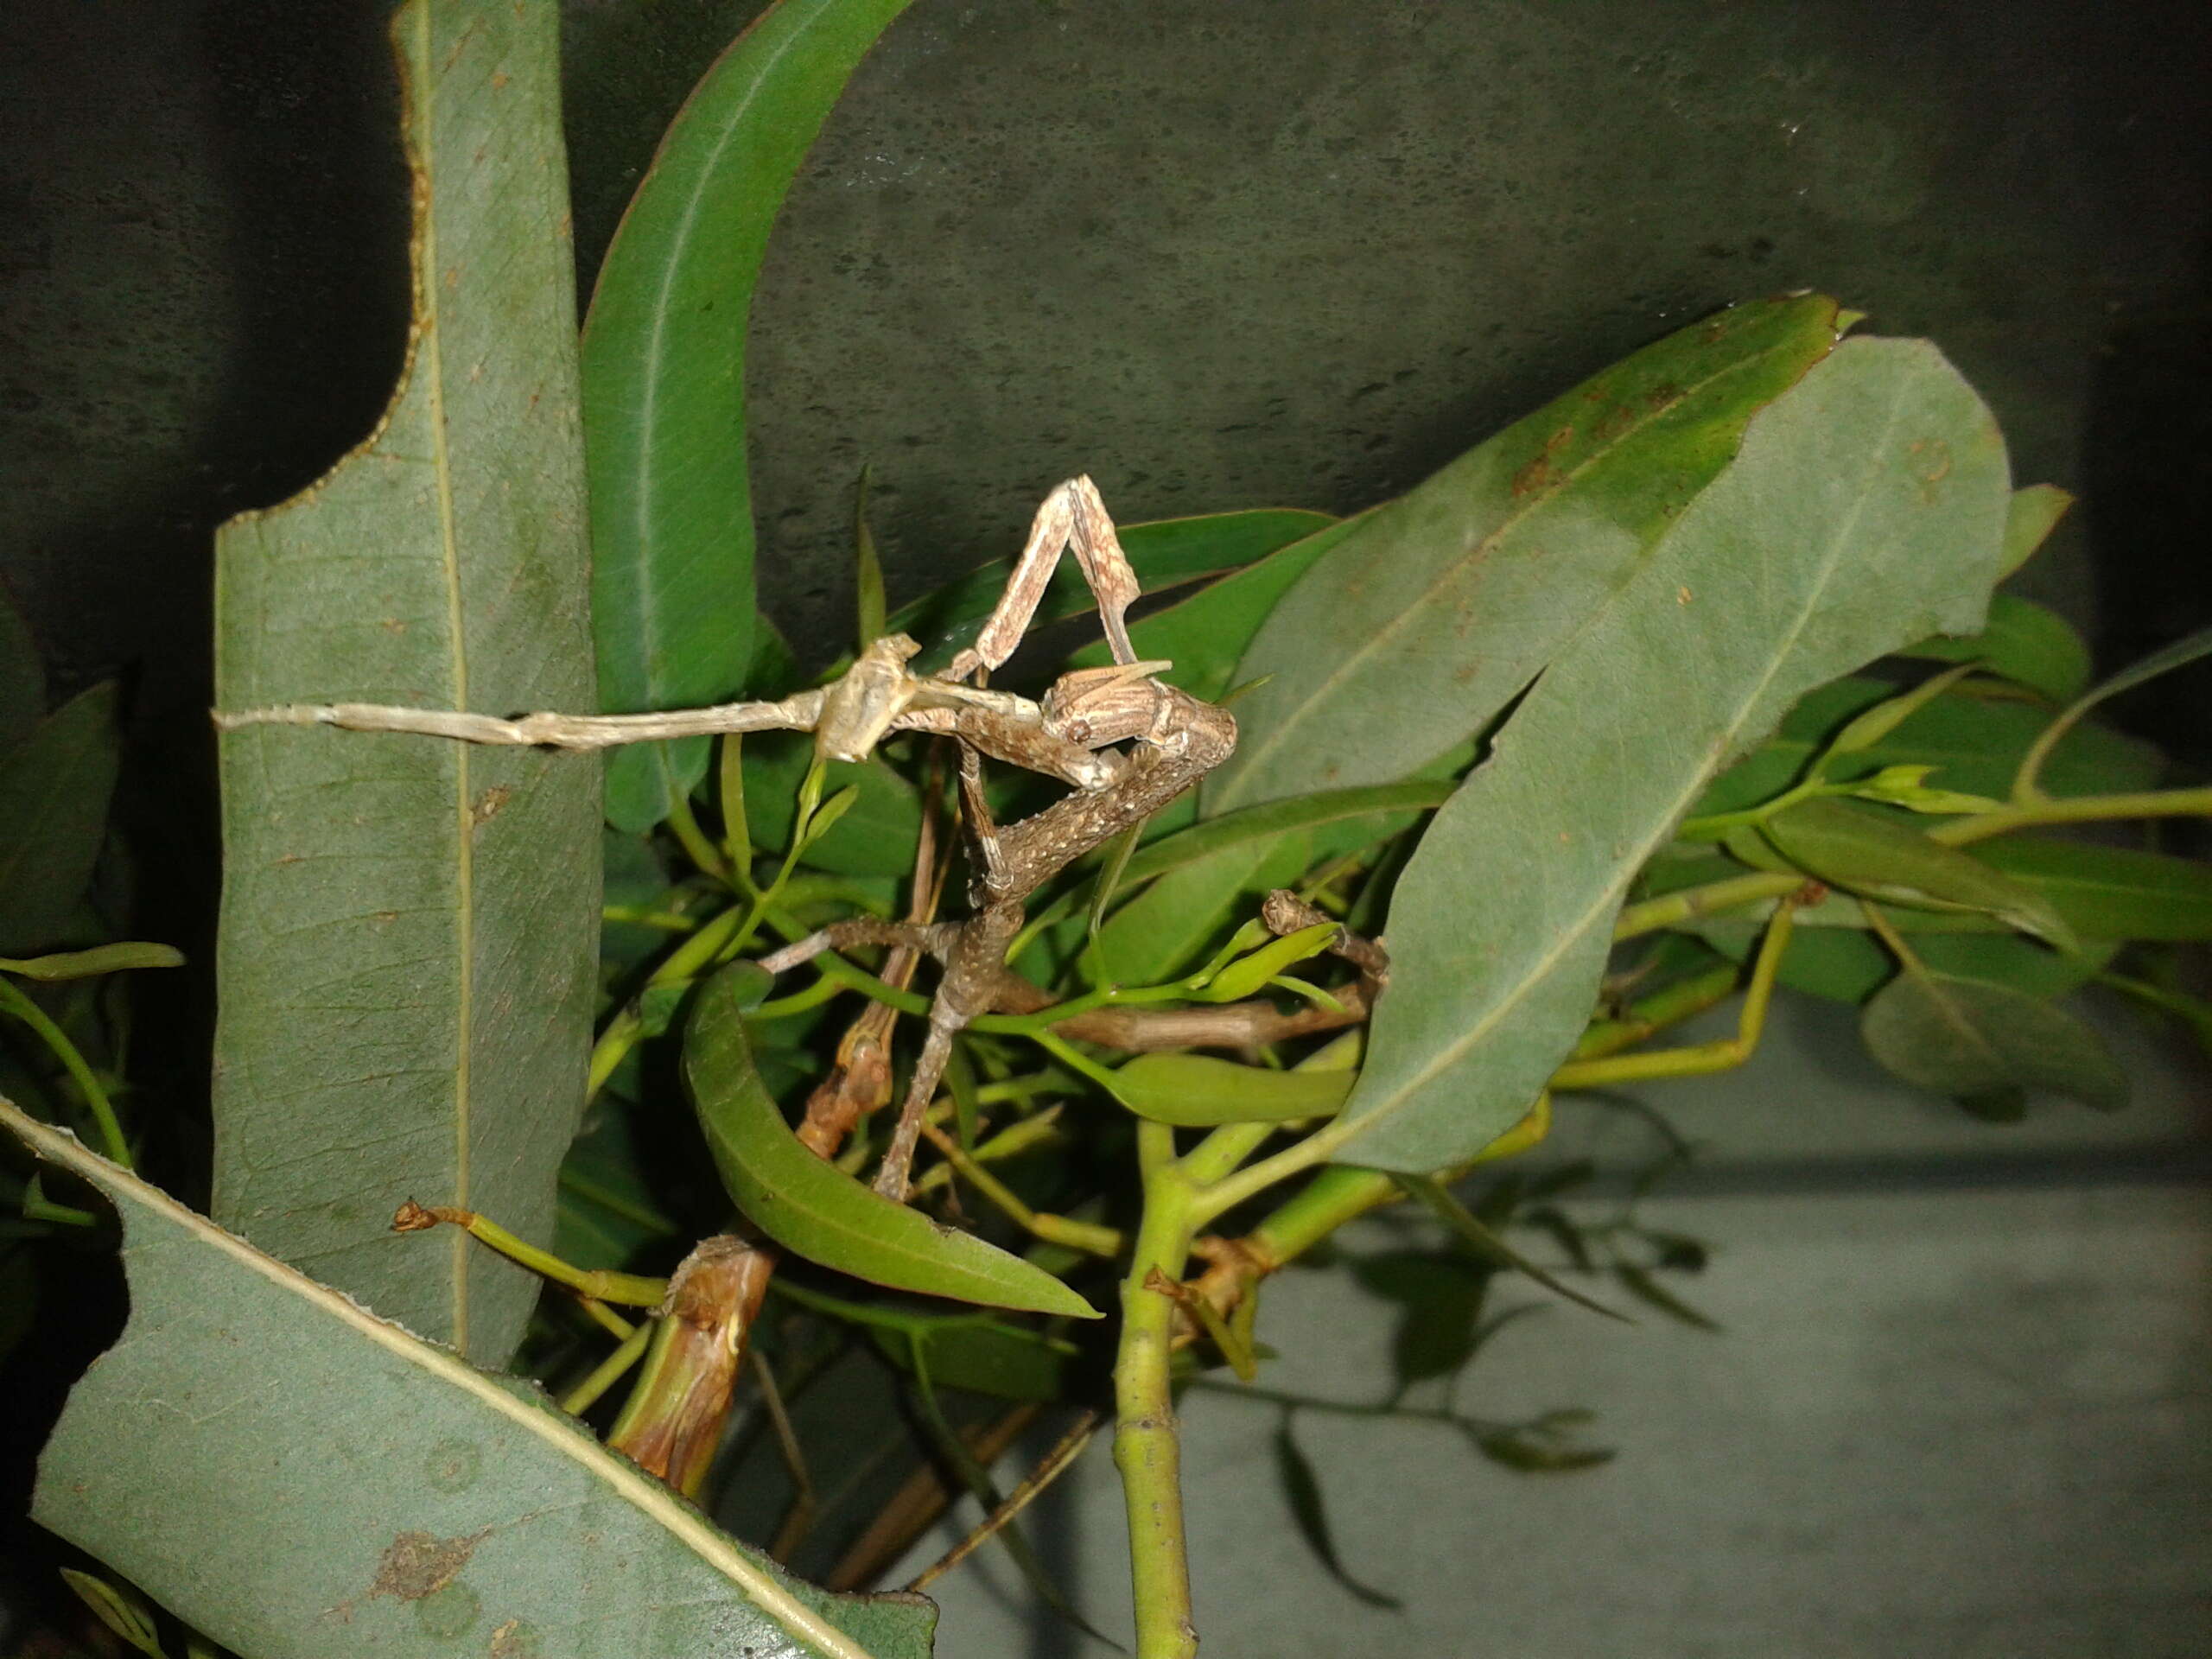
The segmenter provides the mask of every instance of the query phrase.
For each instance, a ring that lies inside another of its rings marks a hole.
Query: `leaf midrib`
[[[1618,897],[1663,833],[1692,805],[1711,773],[1707,767],[1681,791],[1666,816],[1652,820],[1663,827],[1647,835],[1638,858],[1620,861],[1621,874],[1605,886],[1570,928],[1555,934],[1554,943],[1506,998],[1458,1040],[1446,1046],[1408,1082],[1356,1117],[1358,1131],[1346,1137],[1349,1145],[1367,1133],[1367,1126],[1385,1122],[1437,1077],[1455,1064],[1548,978],[1567,952],[1617,905]],[[1862,491],[1829,541],[1821,580],[1811,586],[1789,637],[1789,649],[1776,652],[1751,692],[1738,701],[1734,716],[1725,729],[1732,734],[1741,731],[1745,715],[1794,652],[1834,572],[1837,550],[1866,509],[1872,491]],[[1885,440],[1896,431],[1905,400],[1901,385],[1894,397],[1883,436]],[[1881,446],[1869,446],[1869,471],[1878,469]]]

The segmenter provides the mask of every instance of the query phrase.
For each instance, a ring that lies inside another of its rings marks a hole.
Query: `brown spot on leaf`
[[[423,1532],[400,1532],[383,1554],[369,1598],[386,1596],[406,1602],[419,1601],[446,1587],[467,1565],[476,1548],[491,1533],[489,1528],[473,1535],[442,1539]]]
[[[1687,584],[1678,588],[1676,597],[1678,606],[1687,606],[1692,601],[1693,594],[1691,588]]]
[[[1949,444],[1940,437],[1915,440],[1909,447],[1912,468],[1921,485],[1923,502],[1932,505],[1938,498],[1938,486],[1952,470],[1954,462]]]
[[[1662,411],[1681,401],[1685,394],[1681,388],[1670,383],[1662,383],[1644,394],[1644,402],[1648,410],[1654,413]]]
[[[493,90],[502,90],[509,84],[511,77],[503,70],[494,72],[491,78],[491,86]]]
[[[480,827],[499,813],[512,796],[512,786],[500,785],[486,790],[472,805],[471,818],[473,825]]]

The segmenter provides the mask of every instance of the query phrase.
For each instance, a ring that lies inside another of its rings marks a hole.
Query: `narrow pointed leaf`
[[[459,1652],[577,1659],[760,1652],[847,1659],[927,1659],[935,1612],[920,1598],[838,1598],[802,1584],[721,1533],[663,1484],[601,1446],[531,1384],[476,1369],[221,1230],[162,1193],[0,1101],[0,1125],[100,1190],[119,1211],[132,1313],[122,1336],[75,1389],[41,1459],[33,1514],[41,1523],[97,1554],[199,1630],[255,1659],[322,1659],[334,1652],[433,1659]]]
[[[502,1363],[520,1336],[537,1282],[454,1230],[396,1236],[387,1223],[404,1198],[480,1210],[535,1243],[550,1238],[557,1164],[581,1113],[599,924],[598,763],[589,758],[319,728],[253,727],[227,734],[221,752],[226,871],[219,944],[214,1215],[259,1246],[484,1363]],[[588,708],[592,685],[568,200],[558,113],[556,16],[547,8],[416,0],[395,21],[416,201],[415,341],[402,383],[376,432],[316,486],[278,508],[232,520],[218,535],[217,699],[232,710],[290,701],[358,701],[493,712]]]
[[[1627,588],[1591,619],[1519,706],[1486,763],[1435,817],[1397,887],[1389,922],[1395,986],[1378,1007],[1360,1084],[1338,1122],[1341,1160],[1410,1172],[1435,1170],[1471,1155],[1516,1122],[1580,1034],[1593,1003],[1622,895],[1720,766],[1764,735],[1804,691],[1906,641],[1976,626],[1998,563],[2007,492],[2003,445],[1987,410],[1939,353],[1924,341],[1848,340],[1751,424],[1735,462],[1690,505]]]
[[[2079,943],[2063,918],[2044,896],[1968,854],[1930,840],[1914,826],[1852,802],[1830,798],[1807,800],[1764,821],[1763,833],[1792,865],[1834,887],[1865,896],[1934,908],[1968,910],[1986,913],[2064,949]]]
[[[2018,787],[2027,788],[2037,786],[2046,755],[2089,711],[2101,703],[2207,656],[2212,654],[2212,627],[2198,630],[2150,654],[2104,681],[2075,700],[2050,723],[2024,768]]]
[[[105,837],[106,816],[119,765],[118,686],[106,680],[85,690],[38,722],[11,748],[0,754],[0,951],[34,950],[56,944],[83,899]]]
[[[1272,1070],[1187,1052],[1160,1052],[1138,1056],[1114,1073],[1114,1093],[1128,1109],[1148,1119],[1187,1127],[1210,1127],[1229,1122],[1280,1122],[1332,1116],[1341,1109],[1357,1077],[1355,1073],[1343,1071]]]
[[[1300,509],[1256,509],[1118,526],[1116,532],[1145,594],[1152,594],[1264,563],[1272,563],[1279,550],[1306,542],[1337,522],[1325,514]],[[998,602],[1014,567],[1011,556],[985,563],[950,584],[899,609],[890,617],[889,628],[922,640],[925,649],[914,665],[918,672],[942,666],[974,639]],[[1065,558],[1056,569],[1031,623],[1033,629],[1096,611],[1096,601],[1073,558]],[[1170,656],[1133,633],[1142,657]],[[1101,646],[1097,661],[1111,660]]]
[[[786,0],[769,7],[708,72],[670,128],[608,250],[593,296],[582,346],[594,550],[593,605],[601,705],[612,713],[700,706],[740,696],[752,658],[756,606],[744,386],[748,310],[773,219],[810,143],[862,55],[908,0]],[[649,830],[706,775],[708,739],[617,749],[607,760],[607,815],[620,829]]]
[[[2080,934],[2103,938],[2177,941],[2212,938],[2212,866],[2200,860],[2083,842],[2014,836],[1975,844],[1975,855],[2013,880],[2033,889]]]
[[[2038,484],[2015,490],[2008,504],[2003,567],[1999,575],[2009,576],[2027,563],[2041,547],[2077,498],[2054,485]]]
[[[1962,1099],[1997,1100],[2031,1089],[2063,1093],[2101,1111],[2126,1106],[2130,1090],[2126,1072],[2093,1028],[2050,1003],[2001,984],[1909,969],[1871,1001],[1862,1014],[1861,1033],[1869,1051],[1884,1067],[1906,1083]]]
[[[750,1220],[771,1237],[810,1261],[874,1284],[995,1306],[1096,1318],[1097,1312],[1056,1277],[973,1236],[935,1223],[918,1211],[893,1203],[809,1151],[792,1133],[753,1065],[741,1008],[729,975],[753,968],[740,963],[706,986],[692,1014],[685,1044],[683,1067],[702,1129],[727,1188]]]
[[[183,966],[186,957],[173,947],[155,943],[127,941],[73,952],[54,954],[30,959],[0,960],[0,970],[41,981],[60,981],[94,976],[120,971]]]
[[[2088,645],[2069,621],[2048,608],[2016,595],[2000,593],[1993,597],[1986,627],[1973,636],[1956,639],[1939,638],[1920,642],[1901,654],[1917,658],[1957,663],[1982,662],[1989,671],[2037,691],[2055,703],[2067,703],[2079,696],[2090,682],[2091,659]]]
[[[1659,536],[1733,454],[1747,419],[1828,352],[1835,337],[1835,302],[1809,296],[1744,305],[1657,342],[1486,442],[1402,498],[1361,518],[1274,608],[1237,670],[1240,679],[1273,677],[1238,710],[1245,741],[1205,788],[1207,813],[1319,789],[1395,781],[1478,732],[1640,567]]]

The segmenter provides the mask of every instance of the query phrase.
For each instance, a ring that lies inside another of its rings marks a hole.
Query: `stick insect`
[[[435,735],[474,743],[592,750],[644,741],[776,729],[811,730],[817,759],[861,761],[892,731],[928,731],[957,740],[959,794],[971,847],[970,917],[957,923],[852,921],[834,925],[763,959],[777,973],[838,945],[882,944],[928,955],[941,965],[925,1041],[875,1183],[878,1192],[903,1203],[919,1130],[960,1029],[1014,997],[1036,1006],[1003,963],[1032,892],[1076,860],[1160,809],[1233,753],[1237,730],[1230,714],[1154,678],[1172,664],[1138,659],[1125,620],[1140,586],[1094,484],[1078,475],[1046,495],[1000,601],[974,642],[936,676],[914,676],[906,666],[920,647],[905,634],[876,639],[835,683],[776,701],[734,702],[696,709],[611,716],[535,713],[515,718],[372,704],[289,704],[214,715],[223,730],[258,724],[327,725],[349,730]],[[1109,667],[1065,673],[1036,702],[982,683],[1018,647],[1062,556],[1071,552],[1096,600],[1114,660]],[[1071,792],[1033,817],[1001,826],[994,822],[981,786],[983,754],[1070,784]]]

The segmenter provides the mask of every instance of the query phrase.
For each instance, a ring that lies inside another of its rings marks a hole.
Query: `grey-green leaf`
[[[120,751],[117,683],[110,681],[93,685],[35,724],[20,741],[0,756],[0,952],[36,950],[57,943],[85,895],[105,836],[105,819],[118,772]]]
[[[1342,1160],[1414,1173],[1468,1158],[1518,1120],[1583,1027],[1593,1002],[1621,897],[1718,768],[1765,733],[1806,690],[1913,639],[1976,627],[2001,553],[2007,490],[2003,444],[1986,408],[1938,353],[1924,341],[1847,340],[1789,394],[1752,419],[1735,462],[1691,505],[1625,589],[1588,620],[1515,712],[1485,764],[1434,818],[1397,888],[1389,921],[1395,985],[1378,1007],[1363,1077],[1338,1125]]]
[[[1868,897],[1937,909],[1961,909],[1986,913],[2064,949],[2079,943],[2062,915],[2039,892],[2004,874],[1970,854],[1932,841],[1914,826],[1866,806],[1830,797],[1802,801],[1764,822],[1763,833],[1790,863],[1832,886]]]
[[[218,950],[214,1216],[260,1247],[485,1363],[502,1364],[520,1337],[537,1283],[454,1229],[397,1236],[387,1224],[403,1199],[479,1209],[535,1243],[550,1240],[557,1165],[581,1114],[599,927],[599,764],[591,757],[264,725],[228,733],[221,749],[226,878]],[[557,17],[551,8],[414,3],[395,19],[416,200],[416,339],[402,385],[373,435],[314,487],[277,508],[234,519],[218,533],[217,699],[231,710],[293,701],[359,701],[495,712],[588,708],[593,683],[567,188],[558,112]]]
[[[1095,1318],[1097,1310],[1052,1274],[968,1233],[938,1224],[919,1211],[882,1197],[807,1149],[792,1133],[755,1069],[732,976],[753,965],[737,963],[704,987],[691,1016],[684,1047],[683,1069],[709,1146],[732,1198],[760,1230],[804,1258],[872,1283],[994,1306]]]
[[[593,297],[582,345],[594,564],[592,598],[602,706],[614,712],[702,706],[739,695],[753,656],[754,537],[746,445],[745,359],[749,307],[772,221],[806,151],[861,57],[908,0],[785,0],[767,9],[710,69],[672,123],[607,251]],[[706,773],[707,739],[619,749],[607,760],[607,815],[620,829],[652,829]]]
[[[475,1369],[221,1230],[162,1193],[0,1101],[0,1125],[102,1191],[120,1213],[131,1313],[123,1335],[76,1388],[42,1458],[33,1514],[41,1523],[98,1555],[202,1632],[255,1659],[323,1659],[333,1652],[436,1659],[461,1652],[575,1659],[771,1652],[842,1659],[927,1659],[935,1611],[921,1598],[838,1598],[804,1585],[721,1532],[662,1484],[602,1447],[529,1383]]]
[[[1808,296],[1743,305],[1654,344],[1473,449],[1407,495],[1358,520],[1274,609],[1238,668],[1242,680],[1271,677],[1237,712],[1247,733],[1236,754],[1206,783],[1205,813],[1325,788],[1395,781],[1478,733],[1640,567],[1656,538],[1733,454],[1745,421],[1830,350],[1835,335],[1836,306],[1826,296]]]
[[[1909,969],[1869,1001],[1862,1014],[1861,1033],[1869,1051],[1889,1071],[1909,1084],[1955,1097],[1983,1101],[2010,1099],[2031,1088],[2064,1094],[2101,1111],[2126,1106],[2129,1090],[2126,1073],[2094,1029],[2050,1003],[2005,985]]]

